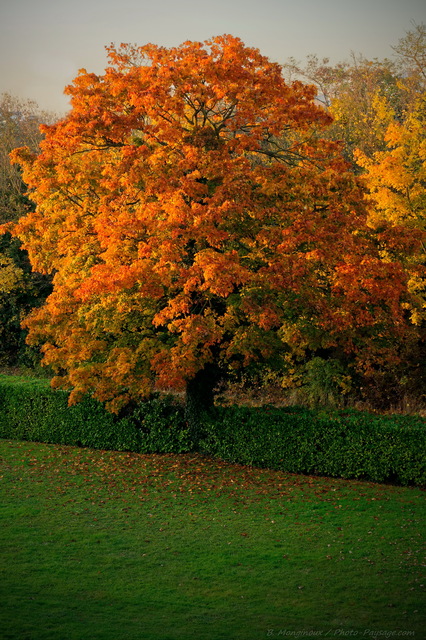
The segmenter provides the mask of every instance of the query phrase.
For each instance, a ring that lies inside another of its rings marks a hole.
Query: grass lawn
[[[284,637],[425,638],[424,560],[422,530],[426,508],[422,490],[352,481],[307,477],[228,464],[194,455],[143,455],[1,440],[1,524],[0,637],[4,640],[255,640]]]

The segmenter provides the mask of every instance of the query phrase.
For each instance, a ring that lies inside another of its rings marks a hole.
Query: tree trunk
[[[213,364],[208,364],[196,374],[194,378],[188,381],[186,389],[186,400],[185,415],[190,432],[195,446],[197,445],[202,433],[202,415],[214,406],[214,390],[218,383],[221,377],[219,368]]]

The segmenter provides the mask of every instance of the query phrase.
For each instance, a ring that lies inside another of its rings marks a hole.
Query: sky
[[[303,62],[309,53],[330,58],[332,63],[349,59],[352,53],[371,59],[392,58],[393,48],[415,24],[426,23],[426,0],[0,0],[0,93],[9,93],[17,98],[35,100],[40,108],[62,115],[68,110],[68,98],[63,93],[64,87],[72,82],[81,67],[100,75],[108,64],[105,49],[106,45],[125,43],[143,45],[149,42],[166,47],[176,46],[188,40],[202,41],[218,35],[229,34],[239,37],[247,46],[256,47],[273,61],[283,64],[291,57]]]

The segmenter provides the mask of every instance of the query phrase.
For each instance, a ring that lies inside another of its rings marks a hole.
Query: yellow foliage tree
[[[418,231],[418,251],[413,254],[402,256],[409,274],[409,285],[412,296],[411,311],[411,319],[414,324],[420,324],[426,314],[425,277],[426,251],[425,243],[426,225],[426,93],[418,98],[415,104],[402,122],[394,118],[393,110],[383,102],[377,105],[376,120],[389,122],[384,137],[387,149],[373,153],[369,158],[362,150],[355,151],[355,157],[358,163],[365,171],[364,178],[371,197],[369,216],[369,225],[378,229],[384,224],[391,224],[395,234],[401,228],[408,228]]]

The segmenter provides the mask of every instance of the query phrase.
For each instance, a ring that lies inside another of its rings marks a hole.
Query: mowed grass
[[[2,440],[0,444],[1,464],[1,638],[29,640],[191,640],[257,640],[269,637],[409,637],[418,640],[425,637],[424,563],[422,534],[425,512],[424,494],[418,489],[295,475],[223,463],[196,455],[144,455]]]

